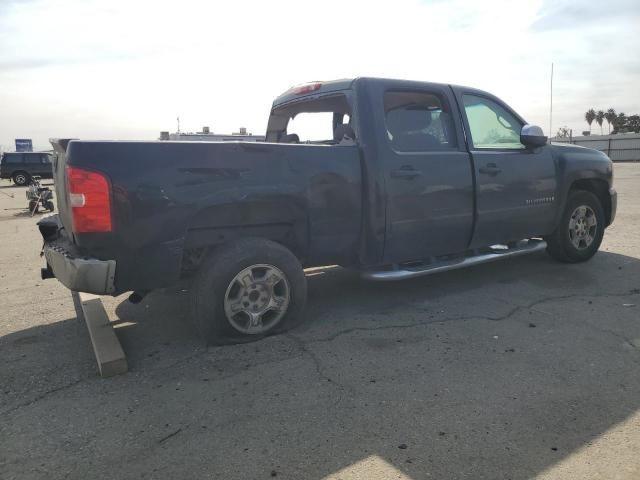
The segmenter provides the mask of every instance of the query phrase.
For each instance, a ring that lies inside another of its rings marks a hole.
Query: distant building
[[[160,132],[159,140],[172,141],[240,141],[257,142],[264,141],[265,137],[262,135],[255,135],[248,133],[246,128],[241,127],[238,132],[227,134],[214,133],[210,131],[209,127],[204,126],[201,132],[191,133],[180,132],[176,133],[171,133],[167,131]]]

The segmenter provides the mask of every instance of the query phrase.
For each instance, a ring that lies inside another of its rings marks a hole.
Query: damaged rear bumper
[[[90,258],[78,258],[73,256],[61,245],[51,242],[44,245],[44,256],[47,263],[47,267],[60,282],[71,290],[102,295],[111,295],[115,293],[115,285],[114,285],[116,266],[116,260],[101,260]]]
[[[46,261],[46,267],[42,273],[43,278],[54,277],[71,290],[102,295],[112,295],[116,294],[115,282],[116,260],[101,260],[80,255],[72,242],[62,235],[58,216],[54,215],[41,220],[38,225],[43,236],[44,242],[42,254]]]

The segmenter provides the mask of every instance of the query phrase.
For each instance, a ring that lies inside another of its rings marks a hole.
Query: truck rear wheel
[[[206,259],[196,275],[191,293],[192,317],[200,334],[208,344],[224,344],[251,341],[291,328],[299,320],[306,301],[306,281],[301,264],[291,252],[277,243],[261,239],[243,239],[220,247]]]
[[[598,198],[590,192],[581,190],[570,191],[562,218],[554,233],[544,239],[547,241],[547,251],[554,258],[562,262],[575,263],[589,260],[598,250],[603,238],[605,223],[604,210]]]

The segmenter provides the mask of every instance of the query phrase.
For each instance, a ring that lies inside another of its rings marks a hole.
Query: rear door
[[[481,247],[549,233],[553,227],[557,184],[555,163],[549,145],[533,149],[527,148],[520,142],[520,132],[525,122],[505,104],[498,99],[482,92],[474,91],[458,92],[458,100],[463,109],[463,116],[469,139],[469,146],[474,163],[477,193],[476,204],[477,216],[472,247]]]
[[[378,134],[381,139],[380,151],[385,176],[386,192],[386,236],[383,261],[390,263],[424,259],[430,256],[461,252],[466,249],[470,240],[473,220],[473,183],[470,156],[464,147],[459,116],[455,107],[455,101],[449,87],[435,84],[399,83],[396,87],[390,83],[380,97],[378,117],[384,119],[382,131]]]

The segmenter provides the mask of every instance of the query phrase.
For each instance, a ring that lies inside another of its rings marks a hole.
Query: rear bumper
[[[610,212],[609,224],[610,226],[613,222],[615,218],[617,211],[617,193],[615,189],[610,187],[609,191],[610,199],[610,207],[611,205]]]
[[[74,256],[62,246],[54,242],[47,242],[44,247],[44,256],[47,263],[47,267],[60,282],[71,290],[102,295],[111,295],[116,293],[114,282],[116,267],[116,260],[101,260],[89,258],[79,258]]]
[[[46,260],[46,268],[42,272],[42,278],[56,278],[64,285],[71,290],[102,295],[117,295],[126,291],[137,290],[148,291],[173,285],[180,279],[182,270],[182,260],[184,249],[184,239],[174,240],[157,244],[133,251],[123,248],[110,239],[94,243],[93,248],[79,247],[69,237],[57,214],[39,220],[38,226],[44,240],[43,255]]]

